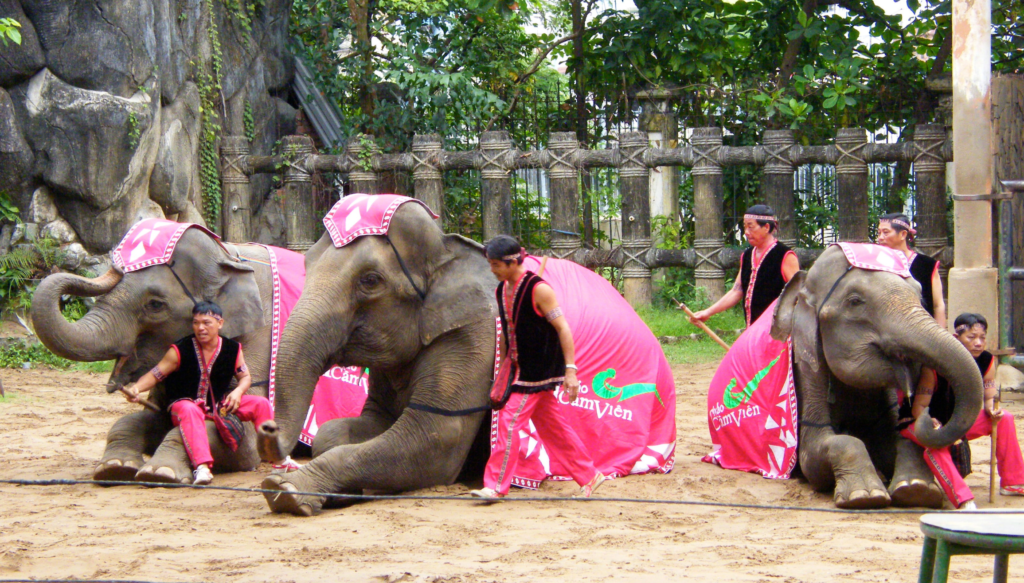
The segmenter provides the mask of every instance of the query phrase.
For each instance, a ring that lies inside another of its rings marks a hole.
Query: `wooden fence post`
[[[785,154],[795,143],[793,130],[766,130],[763,139],[767,159],[764,164],[761,185],[762,196],[767,204],[775,211],[779,228],[776,236],[782,243],[792,248],[796,248],[799,237],[798,227],[795,220],[794,203],[794,167]]]
[[[703,290],[711,302],[715,301],[724,294],[724,271],[720,263],[719,254],[724,246],[723,229],[723,175],[717,157],[723,143],[721,127],[694,128],[691,140],[694,162],[691,172],[694,186],[695,237],[693,246],[697,255],[695,271],[696,287]]]
[[[349,138],[346,147],[346,154],[348,171],[349,193],[379,194],[378,176],[373,168],[371,156],[376,157],[379,153],[379,149],[371,136],[364,134],[358,134]],[[370,153],[363,152],[368,148]]]
[[[560,258],[570,258],[581,245],[579,230],[579,178],[577,158],[579,147],[578,138],[574,132],[557,132],[550,135],[548,147],[550,156],[549,162],[551,247],[553,256]]]
[[[622,249],[625,259],[623,263],[622,273],[625,298],[634,308],[651,305],[653,293],[650,270],[646,263],[646,254],[651,246],[649,174],[644,158],[649,145],[649,140],[646,132],[625,132],[620,135],[619,146],[622,162],[619,172],[619,180],[622,199]]]
[[[481,160],[480,168],[481,182],[483,237],[485,242],[500,234],[512,234],[511,178],[510,174],[512,142],[507,131],[487,131],[482,134],[479,141]]]
[[[248,235],[251,218],[250,202],[251,198],[250,177],[246,174],[244,166],[251,149],[246,136],[224,136],[221,145],[222,184],[224,193],[223,216],[223,228],[224,240],[230,242],[246,242],[250,239]]]
[[[313,150],[313,144],[310,137],[303,135],[289,135],[283,139],[283,150],[287,166],[285,170],[283,182],[284,196],[284,209],[286,224],[286,240],[288,249],[304,253],[314,242],[314,223],[316,219],[313,206],[311,175],[308,168],[307,161]]]
[[[443,175],[439,168],[439,155],[442,150],[442,144],[439,134],[416,134],[413,139],[412,150],[413,164],[414,196],[425,203],[436,214],[440,217],[437,221],[439,226],[443,226],[445,209],[444,202]]]
[[[838,191],[838,215],[837,222],[839,241],[869,242],[868,199],[868,167],[862,152],[867,143],[867,134],[863,128],[840,128],[834,143],[840,155],[835,163]]]
[[[918,234],[915,238],[915,247],[922,253],[932,257],[938,257],[947,246],[948,234],[946,219],[947,204],[946,189],[946,163],[941,152],[946,136],[945,126],[937,124],[922,124],[915,127],[914,142],[917,151],[913,165],[915,175],[916,193],[915,203]],[[947,271],[949,266],[943,264],[942,271]]]

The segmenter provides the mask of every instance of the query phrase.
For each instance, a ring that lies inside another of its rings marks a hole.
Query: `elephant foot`
[[[861,489],[851,492],[848,497],[843,495],[837,490],[834,499],[836,507],[843,509],[855,509],[859,510],[868,509],[876,509],[888,507],[891,503],[891,499],[889,495],[885,490],[873,488],[870,491]]]
[[[266,462],[274,464],[278,464],[288,456],[287,452],[282,452],[279,442],[279,430],[277,424],[272,420],[262,423],[257,432],[257,450],[261,459]]]
[[[139,469],[138,465],[131,460],[123,461],[116,459],[109,459],[101,462],[94,471],[93,479],[100,481],[133,481]]]
[[[931,480],[926,481],[918,478],[907,480],[902,480],[892,486],[891,497],[893,505],[900,507],[912,507],[941,508],[944,500],[944,495],[940,488]]]
[[[323,497],[300,496],[295,493],[300,490],[288,480],[291,476],[277,474],[269,476],[263,480],[261,487],[265,490],[275,490],[274,494],[268,491],[263,493],[271,510],[276,513],[288,513],[300,516],[308,517],[319,513],[324,501]]]
[[[140,482],[151,482],[175,484],[179,483],[186,484],[191,483],[191,473],[187,477],[179,478],[174,469],[167,467],[152,468],[149,464],[140,469],[134,476],[134,480]]]

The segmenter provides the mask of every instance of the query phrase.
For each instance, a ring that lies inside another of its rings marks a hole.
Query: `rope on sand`
[[[128,481],[58,479],[42,480],[0,479],[0,484],[20,486],[61,486],[84,485],[109,486],[137,486],[207,490],[215,490],[246,493],[277,494],[287,493],[302,496],[323,497],[354,502],[378,500],[453,501],[482,503],[486,501],[466,495],[448,496],[346,494],[341,493],[293,492],[256,488],[245,488],[224,486]],[[505,497],[499,503],[578,502],[593,502],[697,506],[759,510],[814,512],[847,514],[918,515],[929,513],[991,514],[986,510],[968,511],[960,510],[956,511],[897,509],[855,510],[850,509],[751,504],[688,500],[643,499],[608,497],[584,498],[552,497]],[[1024,510],[1009,509],[999,512],[1008,515],[1024,514]],[[14,580],[0,580],[0,583],[14,583]]]

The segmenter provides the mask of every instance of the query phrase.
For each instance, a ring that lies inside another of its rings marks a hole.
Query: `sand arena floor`
[[[34,487],[0,485],[0,578],[89,578],[161,581],[400,581],[449,582],[522,581],[663,581],[681,579],[708,581],[916,581],[922,537],[916,516],[841,515],[808,512],[641,504],[550,502],[480,506],[470,501],[376,501],[306,519],[271,514],[259,493],[88,486]],[[0,478],[89,478],[103,451],[106,432],[115,419],[137,407],[104,392],[102,375],[41,370],[0,370],[8,397],[0,403]],[[705,392],[715,365],[675,366],[678,396],[678,442],[676,468],[671,474],[631,477],[606,483],[599,496],[751,503],[831,508],[831,496],[814,493],[802,480],[773,481],[700,463],[708,448]],[[983,438],[973,443],[974,473],[967,479],[982,507],[1024,509],[1024,498],[997,497],[995,504],[987,503],[989,441]],[[990,557],[953,557],[951,581],[991,581]],[[256,488],[269,468],[217,477],[215,484]],[[576,490],[568,483],[546,483],[538,493],[514,490],[512,496],[568,496]],[[458,484],[417,493],[469,496],[467,486]],[[1024,557],[1011,558],[1011,581],[1024,582]],[[1007,403],[1018,418],[1024,415],[1024,399]]]

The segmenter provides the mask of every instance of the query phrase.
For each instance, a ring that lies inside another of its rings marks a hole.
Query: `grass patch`
[[[643,308],[637,312],[652,331],[656,337],[669,336],[681,337],[678,342],[661,345],[670,364],[701,364],[720,361],[725,356],[725,350],[719,345],[709,338],[696,326],[690,323],[685,313],[680,310],[657,308]],[[731,344],[739,335],[733,331],[746,327],[742,309],[734,308],[709,318],[708,325],[711,329],[724,331],[720,335],[725,342]],[[692,334],[700,334],[700,340],[695,340],[688,338]]]
[[[114,361],[84,362],[78,362],[65,359],[54,354],[43,345],[39,343],[30,344],[23,341],[17,341],[0,348],[0,368],[22,368],[24,362],[29,362],[35,367],[44,367],[61,370],[70,370],[94,373],[105,373],[113,370]]]
[[[91,373],[107,373],[112,372],[116,361],[112,360],[110,361],[84,362],[75,362],[72,367],[72,370]]]

